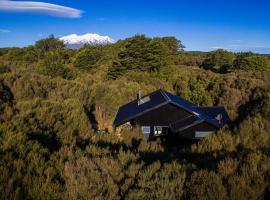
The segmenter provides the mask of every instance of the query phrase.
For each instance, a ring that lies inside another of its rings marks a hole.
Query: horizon
[[[268,21],[270,17],[268,10],[270,3],[264,0],[246,2],[242,0],[234,1],[230,0],[226,2],[216,2],[212,0],[187,2],[171,0],[165,1],[153,1],[143,2],[142,0],[126,2],[122,0],[111,2],[102,2],[94,1],[90,3],[86,0],[82,0],[74,2],[66,2],[58,0],[48,0],[41,2],[30,2],[20,1],[0,0],[0,18],[5,19],[0,24],[0,48],[9,47],[25,47],[33,44],[40,39],[44,38],[52,34],[59,38],[65,36],[73,34],[81,35],[89,33],[94,33],[104,36],[108,36],[116,41],[134,36],[136,34],[144,34],[149,37],[156,37],[173,36],[180,40],[186,47],[185,51],[197,51],[208,52],[218,49],[222,49],[234,52],[238,52],[251,51],[255,53],[270,54],[270,26]]]

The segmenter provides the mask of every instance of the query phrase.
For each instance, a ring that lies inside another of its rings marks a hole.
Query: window
[[[154,129],[154,135],[156,136],[163,135],[168,133],[168,127],[166,126],[155,126]]]
[[[146,96],[138,100],[138,105],[141,105],[150,101],[150,96]]]
[[[146,134],[150,134],[150,126],[142,126],[141,128],[143,133]]]
[[[157,135],[161,135],[162,133],[162,127],[160,126],[155,126],[154,129],[154,134]]]
[[[196,131],[195,134],[195,138],[202,138],[206,137],[213,132],[209,131]]]
[[[150,138],[149,137],[151,131],[150,130],[150,126],[142,126],[141,129],[143,133],[146,138]]]

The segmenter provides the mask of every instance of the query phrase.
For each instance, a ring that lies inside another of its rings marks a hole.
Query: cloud
[[[219,49],[225,49],[223,50],[229,49],[224,47],[218,46],[214,46],[209,48],[216,50]]]
[[[232,44],[228,46],[232,47],[240,47],[242,45],[236,44]]]
[[[0,11],[13,12],[28,13],[41,14],[53,16],[69,18],[80,18],[83,12],[83,11],[76,9],[59,5],[42,2],[22,1],[1,0],[0,1]]]
[[[232,42],[240,43],[243,42],[243,41],[239,39],[234,39],[236,40],[232,40]]]
[[[8,33],[12,31],[5,29],[0,29],[0,33]]]

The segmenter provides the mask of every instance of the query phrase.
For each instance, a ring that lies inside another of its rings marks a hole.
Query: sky
[[[12,47],[10,46],[23,47],[33,44],[38,40],[52,34],[58,37],[74,34],[96,33],[100,35],[106,35],[116,40],[134,36],[136,34],[144,34],[150,37],[174,36],[178,39],[182,41],[188,51],[211,51],[220,48],[227,49],[233,51],[252,51],[260,53],[270,53],[270,0],[264,0],[174,0],[106,0],[44,0],[37,2],[32,1],[30,2],[18,0],[0,0],[0,47]]]

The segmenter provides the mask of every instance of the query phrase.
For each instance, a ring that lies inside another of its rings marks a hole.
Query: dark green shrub
[[[60,53],[62,52],[55,52],[51,51],[51,52],[46,53],[44,58],[43,59],[39,61],[38,66],[39,69],[42,74],[53,77],[61,77],[65,79],[71,79],[73,78],[73,74],[70,69],[69,69],[66,67],[64,67],[63,60],[63,54]]]
[[[187,199],[195,200],[199,199],[204,200],[221,200],[228,199],[226,192],[226,188],[223,185],[222,180],[220,176],[214,172],[210,172],[203,170],[202,171],[194,172],[191,177],[190,181],[187,184]]]
[[[202,64],[202,67],[206,69],[209,69],[216,72],[226,72],[231,69],[232,69],[233,65],[233,62],[235,57],[233,53],[220,49],[216,51],[214,51],[208,54]]]
[[[73,64],[74,64],[74,66],[80,69],[90,70],[104,57],[104,53],[103,46],[90,46],[90,45],[81,49],[76,53]]]
[[[265,71],[270,70],[270,63],[268,59],[266,57],[257,55],[250,53],[240,53],[242,54],[238,54],[234,62],[234,68],[237,69],[245,70],[260,71]]]

